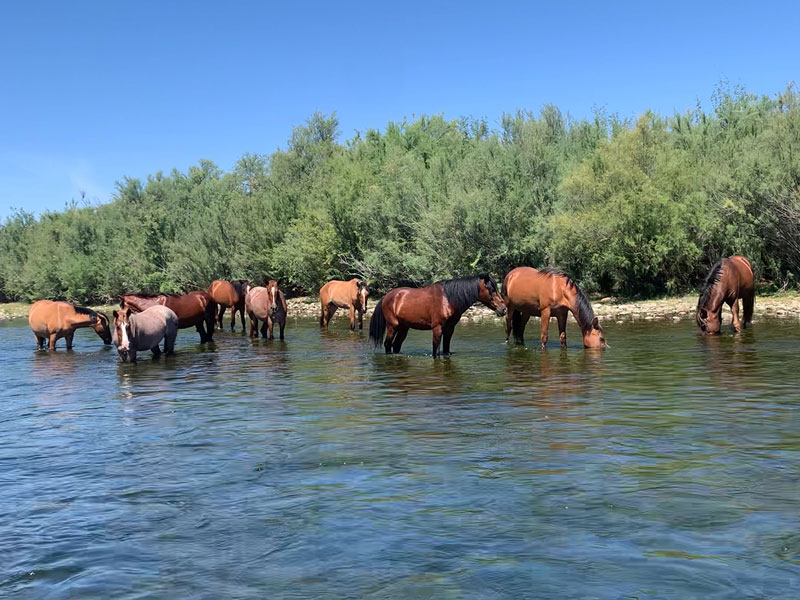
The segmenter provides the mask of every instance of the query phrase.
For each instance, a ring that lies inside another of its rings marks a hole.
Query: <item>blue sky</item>
[[[0,220],[16,206],[36,212],[57,210],[83,193],[93,203],[110,201],[116,180],[187,167],[206,157],[228,171],[245,152],[268,154],[285,145],[293,128],[317,111],[338,113],[343,140],[369,128],[383,128],[388,121],[423,114],[484,117],[495,126],[503,113],[522,108],[536,111],[548,102],[577,117],[588,116],[596,106],[628,118],[650,108],[666,114],[694,107],[699,100],[706,107],[717,84],[723,79],[756,93],[773,95],[798,78],[800,63],[800,9],[791,3],[679,2],[550,2],[546,3],[454,2],[79,2],[4,3],[0,17]]]

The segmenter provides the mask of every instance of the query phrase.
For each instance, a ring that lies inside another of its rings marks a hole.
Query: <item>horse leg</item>
[[[200,343],[205,343],[206,341],[206,333],[203,326],[203,322],[196,324],[196,331],[199,333],[200,337]]]
[[[408,328],[398,328],[392,344],[392,350],[395,354],[399,354],[403,343],[406,338],[408,332]]]
[[[443,329],[443,355],[450,355],[450,342],[456,325],[458,321],[446,324]]]
[[[45,338],[38,335],[39,334],[34,334],[36,339],[36,341],[37,349],[42,348],[45,342]]]
[[[432,328],[432,350],[433,358],[437,358],[439,355],[439,347],[442,335],[442,326],[438,325]]]
[[[217,321],[218,321],[218,326],[221,331],[223,328],[223,317],[226,309],[226,305],[220,305],[219,310]],[[234,320],[235,318],[235,312],[234,314]]]
[[[319,322],[320,326],[324,329],[328,328],[327,327],[326,316],[327,312],[327,308],[324,302],[321,299],[321,310]]]
[[[268,316],[267,321],[267,325],[269,337],[270,340],[274,339],[274,335],[273,331],[274,325],[274,319],[270,316]]]
[[[740,332],[742,327],[741,322],[739,318],[739,299],[737,298],[731,305],[731,309],[733,320],[733,325],[736,332]]]
[[[363,319],[364,311],[363,309],[359,309],[358,314],[359,326],[359,330],[363,330]]]
[[[355,330],[355,309],[354,305],[351,304],[349,308],[350,316],[350,328],[351,332]]]
[[[550,316],[550,308],[542,308],[541,311],[541,349],[545,350],[548,338],[548,332]]]
[[[161,352],[159,347],[157,343],[151,350],[154,359],[159,357],[161,353]]]
[[[282,342],[284,339],[284,331],[286,323],[285,319],[279,322],[280,333],[279,334],[279,338]]]
[[[559,335],[560,341],[562,348],[566,348],[566,331],[567,317],[568,315],[566,310],[561,310],[556,313],[557,322],[559,331]]]
[[[258,337],[257,320],[252,312],[249,313],[250,323],[250,338]]]
[[[325,320],[325,328],[327,328],[334,315],[338,309],[336,305],[332,303],[328,303],[327,310]]]
[[[387,322],[386,327],[386,333],[384,341],[385,353],[390,355],[392,352],[392,343],[396,333],[395,327]]]
[[[752,319],[754,304],[754,295],[751,289],[750,293],[745,294],[742,298],[744,321],[742,326],[746,328],[751,323]]]
[[[57,335],[56,333],[51,333],[49,337],[49,342],[48,346],[49,350],[55,350],[56,345]]]
[[[508,343],[512,329],[512,316],[514,312],[512,308],[507,306],[507,312],[505,317],[506,327],[506,343]]]
[[[72,348],[73,343],[74,331],[73,331],[71,332],[70,332],[65,335],[66,347],[67,350],[71,350]]]

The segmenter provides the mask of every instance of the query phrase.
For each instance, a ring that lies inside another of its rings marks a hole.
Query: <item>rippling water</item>
[[[24,321],[0,326],[0,597],[429,597],[444,598],[797,597],[800,592],[800,451],[798,322],[761,321],[745,333],[702,340],[691,322],[606,325],[612,348],[603,354],[583,350],[571,324],[569,349],[506,348],[501,325],[461,325],[455,332],[451,359],[431,360],[429,332],[411,332],[400,357],[376,353],[340,319],[326,335],[311,321],[289,321],[286,343],[257,340],[222,332],[208,349],[198,345],[195,332],[180,332],[176,356],[126,365],[89,330],[76,334],[75,351],[35,351],[33,337]]]

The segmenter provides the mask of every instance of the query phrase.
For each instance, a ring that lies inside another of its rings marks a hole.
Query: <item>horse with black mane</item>
[[[505,301],[508,311],[506,318],[506,342],[513,332],[516,344],[524,344],[523,334],[527,323],[531,316],[541,316],[541,348],[545,349],[547,344],[549,323],[551,316],[555,316],[558,323],[561,346],[566,348],[566,325],[568,313],[572,312],[581,330],[584,348],[603,348],[607,346],[603,333],[589,301],[574,281],[563,271],[553,268],[544,268],[540,270],[529,267],[518,267],[509,272],[505,278],[503,288]]]
[[[181,329],[195,326],[200,336],[200,343],[212,342],[216,318],[217,304],[206,291],[198,290],[183,295],[162,293],[152,294],[147,293],[129,294],[121,296],[120,303],[123,310],[129,307],[135,312],[141,312],[153,305],[163,305],[175,312],[178,318],[178,328]]]
[[[734,329],[738,332],[752,322],[754,303],[754,275],[749,260],[743,256],[734,255],[717,262],[707,275],[697,306],[696,321],[703,334],[715,334],[720,333],[721,325],[721,315],[723,304],[728,304],[731,308]],[[740,297],[743,305],[744,319],[743,325],[739,318],[739,301]]]
[[[217,319],[219,329],[223,330],[223,317],[227,308],[231,308],[231,331],[235,330],[236,313],[239,312],[242,326],[242,332],[244,333],[246,329],[245,316],[245,298],[251,286],[250,280],[240,279],[231,281],[223,280],[214,280],[210,285],[207,291],[209,295],[217,304],[219,308]]]
[[[506,313],[506,307],[493,278],[487,274],[481,275],[441,281],[422,288],[396,288],[388,292],[377,304],[370,321],[369,336],[376,347],[383,340],[386,353],[399,353],[409,329],[432,330],[432,346],[434,359],[438,356],[440,343],[443,338],[443,354],[450,355],[450,342],[455,328],[464,312],[478,301],[502,316]]]

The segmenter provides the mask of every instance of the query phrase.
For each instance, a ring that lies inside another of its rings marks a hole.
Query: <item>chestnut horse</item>
[[[733,255],[718,262],[713,266],[706,279],[698,302],[696,316],[697,323],[703,334],[715,334],[720,333],[722,308],[724,303],[728,304],[731,308],[734,329],[738,332],[744,327],[751,323],[754,304],[754,275],[749,260],[743,256]],[[739,318],[739,301],[740,297],[743,305],[744,325]]]
[[[504,298],[508,311],[506,318],[506,342],[512,331],[517,344],[524,344],[524,329],[531,316],[541,316],[541,348],[545,349],[547,345],[549,322],[552,315],[557,318],[561,346],[566,348],[566,325],[568,313],[572,312],[581,330],[584,348],[603,348],[607,346],[603,332],[593,311],[591,304],[575,282],[561,270],[549,268],[539,270],[529,267],[518,267],[509,272],[506,276],[503,284]]]
[[[409,329],[432,330],[432,340],[433,358],[439,357],[439,345],[443,337],[443,354],[450,355],[450,342],[455,328],[464,312],[477,302],[481,302],[501,316],[506,314],[506,307],[493,278],[487,274],[443,281],[421,288],[396,288],[390,291],[377,303],[370,321],[369,337],[377,347],[386,331],[384,345],[386,353],[399,353]]]
[[[178,316],[170,309],[161,305],[152,305],[143,311],[134,313],[130,307],[114,312],[114,341],[121,359],[125,362],[129,360],[135,364],[138,351],[151,350],[155,358],[161,354],[158,344],[164,339],[164,351],[168,356],[174,352],[174,343],[177,335],[178,325]]]
[[[88,308],[76,306],[66,302],[60,302],[45,300],[39,300],[32,305],[29,312],[29,324],[36,338],[37,348],[43,348],[45,341],[49,341],[48,346],[50,350],[55,350],[56,341],[61,338],[65,338],[67,349],[71,350],[75,330],[79,328],[90,327],[95,331],[105,344],[110,344],[112,340],[108,317],[104,314],[96,312]]]
[[[274,339],[273,328],[274,324],[278,323],[280,330],[279,336],[283,341],[287,312],[287,304],[283,293],[279,290],[277,281],[271,279],[266,287],[254,287],[250,289],[245,298],[246,309],[250,320],[250,337],[258,337],[258,319],[262,320],[261,333],[264,338]]]
[[[349,309],[350,317],[350,330],[355,331],[355,315],[358,311],[359,330],[363,329],[363,315],[367,308],[368,289],[364,281],[354,278],[348,281],[332,280],[325,284],[319,291],[321,310],[320,324],[325,330],[338,308]]]
[[[250,281],[242,279],[233,281],[219,280],[214,280],[206,291],[219,307],[217,319],[219,329],[223,330],[223,317],[227,307],[232,309],[231,318],[231,331],[235,331],[235,322],[237,310],[240,314],[243,333],[246,327],[245,318],[245,297],[250,288]]]
[[[193,291],[183,295],[173,294],[129,294],[121,297],[120,304],[123,309],[130,307],[135,312],[141,312],[153,305],[163,305],[175,312],[179,320],[177,325],[181,329],[195,326],[200,336],[200,343],[211,342],[214,330],[216,318],[217,303],[204,291]]]

